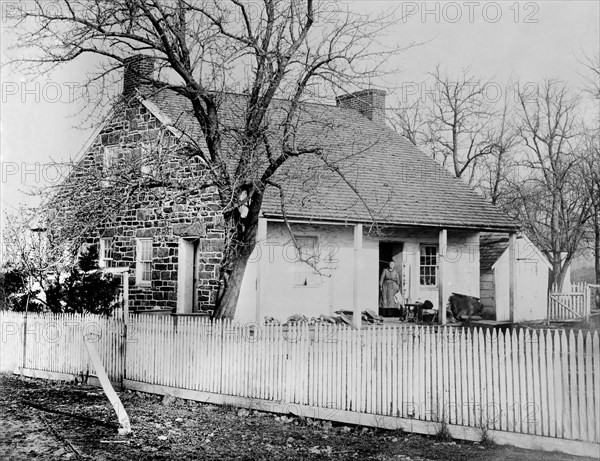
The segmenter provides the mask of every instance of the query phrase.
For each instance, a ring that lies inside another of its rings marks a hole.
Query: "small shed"
[[[552,267],[548,260],[526,235],[522,234],[516,238],[515,247],[515,299],[514,322],[538,321],[547,319],[549,273]],[[498,321],[510,321],[509,300],[509,235],[504,233],[482,233],[480,237],[480,298],[484,308],[484,316],[491,317]]]

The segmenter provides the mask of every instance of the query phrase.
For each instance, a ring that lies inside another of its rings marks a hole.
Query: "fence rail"
[[[275,326],[241,325],[226,321],[211,321],[204,318],[160,316],[131,316],[127,325],[127,336],[123,320],[86,315],[28,315],[26,325],[22,314],[0,311],[1,337],[0,370],[11,370],[16,366],[76,375],[88,367],[82,335],[96,335],[98,348],[111,379],[257,399],[372,415],[436,422],[563,439],[600,443],[600,344],[598,332],[543,330],[499,330],[397,325],[358,330],[343,326]]]

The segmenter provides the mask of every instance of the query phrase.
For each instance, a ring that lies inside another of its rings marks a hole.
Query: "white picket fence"
[[[113,382],[120,382],[123,378],[124,360],[123,362],[124,323],[116,319],[94,315],[68,314],[47,314],[29,313],[26,317],[24,314],[7,311],[0,311],[0,371],[13,371],[16,367],[74,375],[87,374],[95,375],[95,371],[89,361],[82,335],[90,336],[95,343],[109,377]]]
[[[82,335],[97,335],[99,349],[111,379],[139,390],[141,383],[171,388],[323,409],[338,413],[336,421],[348,415],[357,414],[435,422],[445,421],[452,425],[600,444],[600,343],[597,331],[529,330],[507,331],[442,327],[397,325],[357,330],[342,326],[277,326],[241,325],[226,321],[211,321],[204,318],[134,315],[128,321],[126,338],[123,321],[88,315],[29,315],[25,331],[23,315],[0,311],[1,337],[0,370],[10,370],[25,363],[25,368],[75,375],[88,367]]]
[[[585,321],[589,321],[593,301],[592,291],[592,287],[597,287],[597,285],[590,285],[584,282],[581,282],[576,284],[572,284],[564,290],[560,292],[554,286],[548,297],[548,322],[572,321],[574,320]]]

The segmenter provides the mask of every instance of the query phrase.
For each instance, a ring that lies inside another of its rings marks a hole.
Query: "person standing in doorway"
[[[380,287],[382,299],[382,308],[386,309],[399,308],[394,298],[394,297],[400,290],[400,277],[398,273],[395,269],[395,265],[394,261],[390,261],[388,267],[383,270],[380,279]]]

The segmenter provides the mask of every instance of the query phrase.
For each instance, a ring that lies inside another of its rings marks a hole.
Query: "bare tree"
[[[192,107],[195,124],[187,133],[187,144],[176,153],[190,165],[200,164],[202,173],[191,192],[189,180],[180,190],[171,182],[151,181],[124,185],[127,197],[151,186],[153,192],[165,187],[199,198],[204,191],[217,191],[222,210],[222,223],[225,231],[223,255],[220,267],[221,288],[214,317],[233,317],[246,264],[255,246],[258,218],[267,188],[280,188],[275,175],[290,160],[305,156],[324,157],[318,144],[304,144],[295,135],[303,101],[324,94],[360,86],[378,75],[386,54],[397,51],[373,48],[377,35],[393,21],[393,17],[371,18],[325,8],[317,0],[262,0],[258,2],[239,0],[190,1],[186,0],[64,0],[52,3],[52,9],[40,0],[35,9],[29,5],[21,10],[15,26],[21,48],[35,51],[17,59],[20,65],[33,67],[37,71],[91,54],[101,58],[105,66],[89,80],[106,84],[114,71],[122,67],[129,57],[142,53],[158,62],[158,74],[144,79],[155,92],[167,89],[186,99]],[[224,130],[226,115],[221,107],[222,96],[229,91],[242,92],[247,96],[241,124],[234,132]],[[77,217],[96,223],[110,219],[110,207],[106,202],[81,192],[86,204]],[[285,98],[289,103],[276,107],[285,114],[279,126],[272,126],[272,112],[277,98]]]
[[[473,174],[476,179],[476,188],[495,205],[503,206],[510,197],[510,182],[518,170],[515,157],[519,142],[514,110],[511,103],[510,83],[505,88],[501,107],[494,114],[494,119],[488,126],[482,136],[484,140],[482,144],[485,148],[487,155],[484,155],[474,168]]]
[[[560,82],[549,80],[540,85],[535,93],[523,91],[519,93],[520,112],[519,117],[520,128],[519,132],[524,148],[523,157],[519,162],[520,166],[519,175],[512,185],[515,201],[513,205],[526,231],[539,248],[547,255],[553,267],[553,283],[561,290],[567,269],[580,245],[590,213],[589,201],[579,176],[581,158],[578,154],[581,140],[581,127],[578,117],[578,100],[571,95],[566,85]]]
[[[396,111],[395,128],[419,147],[423,149],[445,166],[458,178],[462,178],[472,185],[477,181],[477,165],[483,158],[492,154],[498,144],[489,138],[492,121],[496,113],[493,102],[486,93],[489,83],[472,75],[468,69],[463,70],[459,78],[454,79],[438,65],[434,72],[430,73],[431,83],[435,89],[420,95],[419,99]]]
[[[582,158],[579,164],[579,174],[589,201],[590,213],[589,227],[591,231],[591,236],[587,240],[591,243],[592,251],[594,255],[595,278],[596,283],[600,283],[600,127],[586,130],[581,151]]]
[[[591,218],[589,222],[590,234],[588,241],[591,245],[594,256],[595,276],[596,283],[600,283],[600,108],[598,104],[600,100],[600,53],[596,53],[594,57],[584,54],[581,63],[587,71],[583,75],[586,82],[585,90],[591,97],[592,109],[589,113],[591,122],[585,122],[586,126],[581,152],[582,157],[580,174],[589,197],[591,210]],[[596,301],[600,306],[600,297]]]

